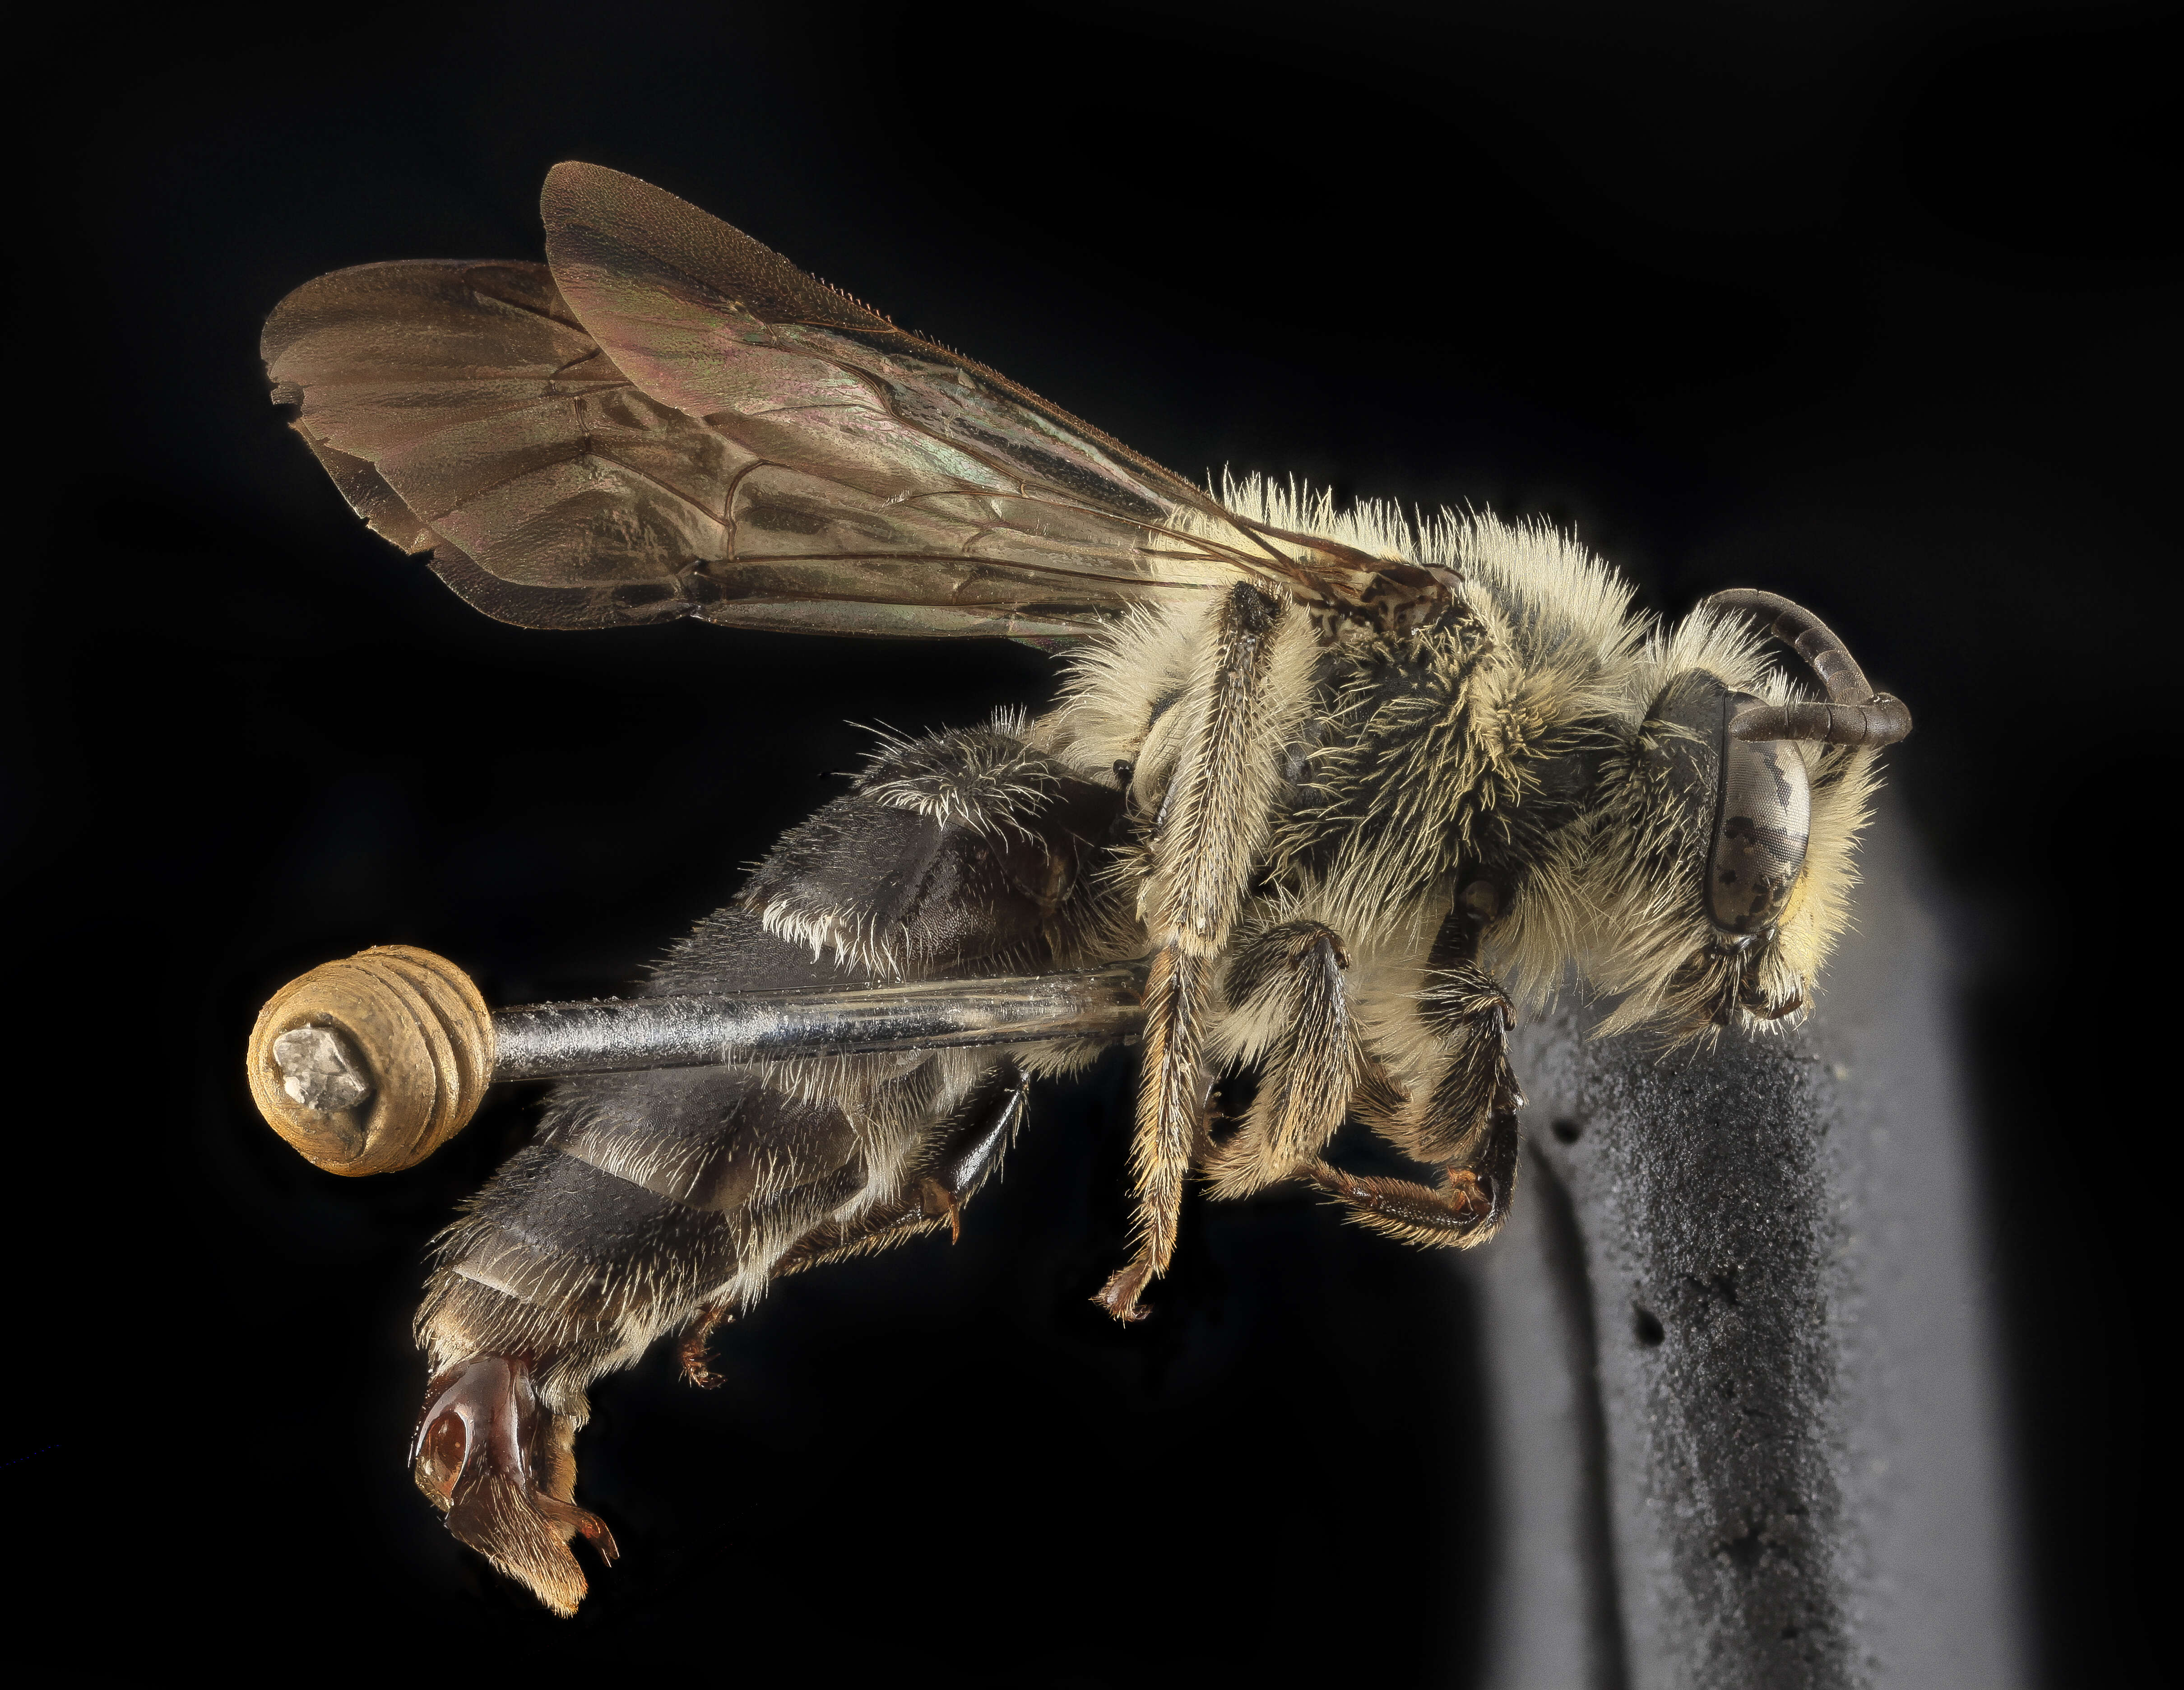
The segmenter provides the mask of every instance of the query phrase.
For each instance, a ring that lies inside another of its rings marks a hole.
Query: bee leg
[[[918,1185],[918,1206],[920,1213],[927,1218],[944,1218],[949,1229],[951,1244],[960,1242],[961,1233],[961,1203],[954,1191],[939,1178],[928,1174],[921,1176]]]
[[[542,1405],[532,1387],[527,1363],[518,1357],[476,1355],[444,1370],[432,1381],[413,1448],[413,1475],[419,1487],[446,1515],[450,1533],[527,1587],[557,1615],[571,1616],[588,1587],[568,1543],[579,1534],[593,1542],[610,1565],[619,1553],[605,1523],[573,1503],[572,1420]]]
[[[955,1238],[960,1238],[961,1211],[998,1165],[1026,1116],[1030,1081],[1013,1061],[999,1065],[944,1124],[924,1156],[925,1168],[906,1196],[868,1211],[850,1222],[829,1222],[812,1230],[794,1245],[774,1270],[777,1278],[835,1260],[888,1248],[931,1230],[944,1221]]]
[[[1515,1112],[1496,1112],[1478,1162],[1471,1166],[1449,1166],[1440,1185],[1349,1174],[1323,1160],[1313,1160],[1301,1169],[1304,1177],[1347,1208],[1360,1223],[1388,1235],[1420,1246],[1465,1248],[1485,1242],[1496,1232],[1508,1214],[1513,1194],[1520,1138]]]
[[[1316,1158],[1345,1119],[1361,1065],[1343,976],[1350,961],[1335,934],[1318,923],[1306,921],[1284,924],[1259,934],[1237,955],[1228,971],[1226,996],[1234,1016],[1263,1023],[1268,1038],[1262,1082],[1241,1129],[1203,1162],[1217,1198],[1240,1197],[1292,1176],[1298,1167]]]
[[[727,1302],[701,1306],[685,1327],[678,1345],[678,1360],[685,1381],[700,1389],[713,1389],[723,1382],[722,1377],[710,1369],[709,1351],[711,1335],[718,1325],[733,1322],[736,1315]]]
[[[1164,1271],[1173,1252],[1183,1189],[1195,1148],[1205,1138],[1204,1115],[1212,1086],[1201,1057],[1210,990],[1209,963],[1171,945],[1156,951],[1148,979],[1137,1126],[1130,1159],[1138,1201],[1134,1260],[1111,1277],[1093,1301],[1125,1324],[1146,1318],[1138,1301],[1151,1279]]]
[[[1421,1102],[1379,1124],[1405,1153],[1445,1167],[1444,1180],[1438,1186],[1349,1174],[1320,1160],[1301,1169],[1305,1177],[1347,1206],[1363,1224],[1414,1243],[1468,1248],[1491,1237],[1507,1217],[1513,1197],[1520,1141],[1517,1113],[1524,1104],[1508,1058],[1507,1039],[1515,1018],[1508,998],[1496,982],[1469,960],[1457,960],[1435,969],[1419,1000],[1423,1020],[1440,1037],[1439,1070]]]
[[[1207,639],[1187,694],[1173,707],[1186,712],[1176,756],[1159,802],[1150,842],[1151,861],[1139,911],[1156,945],[1147,982],[1140,1079],[1132,1157],[1136,1203],[1134,1254],[1092,1300],[1120,1321],[1143,1319],[1139,1300],[1150,1281],[1166,1269],[1174,1250],[1182,1195],[1195,1150],[1203,1138],[1210,1079],[1203,1059],[1204,1039],[1213,1006],[1212,961],[1223,949],[1266,827],[1292,702],[1277,677],[1311,639],[1302,614],[1240,582],[1210,615]]]
[[[851,1220],[828,1220],[807,1230],[776,1262],[771,1277],[781,1278],[827,1263],[883,1250],[937,1229],[944,1221],[959,1238],[961,1208],[995,1168],[1025,1117],[1030,1081],[1012,1060],[997,1066],[943,1124],[922,1158],[927,1168],[904,1196],[864,1211]],[[709,1365],[706,1348],[714,1329],[736,1318],[733,1304],[724,1302],[700,1307],[685,1327],[679,1350],[685,1380],[703,1389],[723,1382]]]
[[[1408,1129],[1406,1150],[1424,1161],[1470,1167],[1483,1156],[1501,1114],[1514,1115],[1525,1103],[1509,1059],[1508,1037],[1515,1021],[1513,1007],[1500,984],[1473,962],[1466,962],[1438,971],[1418,998],[1421,1018],[1440,1040],[1439,1072]]]
[[[794,1079],[760,1064],[589,1075],[561,1082],[537,1137],[503,1169],[442,1243],[418,1328],[437,1375],[418,1475],[457,1532],[566,1614],[586,1589],[569,1542],[590,1520],[575,1510],[573,1436],[587,1384],[635,1360],[634,1336],[685,1326],[701,1303],[738,1312],[775,1271],[939,1228],[950,1205],[918,1180],[929,1173],[956,1205],[991,1168],[1008,1136],[990,1118],[957,1143],[955,1103],[1000,1058],[992,1054],[816,1064]],[[730,994],[1073,968],[1114,955],[1111,932],[1128,930],[1123,890],[1100,873],[1123,801],[997,726],[888,745],[856,786],[782,840],[733,906],[704,921],[654,969],[647,996]],[[526,1470],[475,1449],[470,1429],[522,1411],[440,1403],[461,1376],[463,1402],[485,1392],[491,1369],[523,1369],[538,1400]],[[854,1238],[861,1212],[911,1197]],[[690,1347],[703,1367],[704,1316]]]
[[[921,1200],[925,1214],[943,1213],[948,1220],[952,1240],[961,1241],[961,1210],[995,1169],[1027,1117],[1029,1080],[1013,1061],[1003,1064],[958,1112],[934,1147],[932,1160],[920,1180]]]

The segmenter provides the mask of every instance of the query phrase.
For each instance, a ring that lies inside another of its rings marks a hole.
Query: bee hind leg
[[[945,1218],[953,1241],[960,1241],[961,1209],[997,1167],[1027,1116],[1029,1081],[1013,1060],[1000,1065],[956,1113],[933,1144],[917,1186],[919,1207],[925,1216]]]
[[[777,1278],[845,1258],[875,1252],[947,1224],[952,1238],[960,1239],[961,1209],[996,1168],[1026,1117],[1029,1080],[1015,1062],[1009,1060],[994,1068],[956,1111],[939,1124],[917,1158],[922,1168],[904,1196],[845,1221],[830,1221],[811,1230],[785,1253],[773,1272]]]
[[[1029,1080],[1014,1061],[998,1064],[955,1112],[943,1121],[920,1158],[924,1168],[905,1196],[866,1211],[849,1221],[827,1221],[801,1236],[776,1263],[772,1276],[777,1279],[836,1260],[881,1251],[947,1224],[953,1239],[960,1239],[961,1210],[998,1165],[1026,1117]],[[709,1347],[716,1329],[735,1319],[738,1310],[732,1302],[703,1304],[690,1316],[679,1341],[678,1358],[685,1381],[701,1389],[715,1388],[725,1381],[710,1366]]]
[[[1313,638],[1303,614],[1240,581],[1207,618],[1207,643],[1187,694],[1174,706],[1185,726],[1150,832],[1150,873],[1141,891],[1139,913],[1156,945],[1145,988],[1139,1087],[1131,1158],[1135,1202],[1133,1258],[1092,1300],[1125,1323],[1143,1318],[1139,1300],[1150,1282],[1166,1270],[1175,1248],[1182,1196],[1194,1157],[1205,1135],[1211,1080],[1203,1051],[1213,1010],[1214,959],[1223,952],[1248,884],[1253,856],[1265,829],[1288,718],[1304,669],[1295,661]]]

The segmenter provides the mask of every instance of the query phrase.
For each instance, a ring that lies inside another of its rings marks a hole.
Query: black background
[[[591,1668],[644,1662],[822,1682],[945,1674],[965,1685],[1468,1681],[1498,1492],[1480,1442],[1474,1319],[1460,1280],[1294,1199],[1188,1214],[1189,1242],[1148,1328],[1122,1334],[1085,1304],[1121,1247],[1121,1067],[1051,1098],[965,1237],[796,1280],[719,1346],[730,1385],[701,1397],[657,1356],[599,1390],[582,1484],[627,1552],[573,1623],[558,1626],[451,1545],[401,1461],[420,1377],[405,1333],[425,1240],[526,1128],[525,1099],[507,1096],[432,1163],[369,1183],[317,1174],[254,1122],[238,1059],[255,1005],[303,968],[373,942],[421,943],[462,962],[497,1002],[611,990],[835,785],[876,722],[921,729],[1045,695],[1046,660],[1010,645],[899,647],[671,627],[555,637],[493,625],[361,528],[263,399],[256,326],[286,290],[327,269],[390,257],[538,257],[536,189],[554,161],[584,158],[657,181],[1175,466],[1296,472],[1348,494],[1479,505],[1574,523],[1668,612],[1723,584],[1765,584],[1819,609],[1919,721],[1891,776],[1957,901],[2034,1633],[2048,1682],[2120,1683],[2151,1671],[2152,1575],[2174,1459],[2152,1396],[2173,1228],[2137,1072],[2165,1052],[2171,863],[2148,809],[2171,794],[2178,253],[2174,15],[2128,6],[1518,7],[1013,8],[676,6],[353,6],[248,23],[181,11],[24,40],[14,187],[12,916],[29,997],[68,1013],[25,1035],[15,1141],[19,1358],[1,1453],[19,1542],[88,1528],[14,1593],[35,1618],[99,1594],[90,1654],[214,1637],[226,1659]]]

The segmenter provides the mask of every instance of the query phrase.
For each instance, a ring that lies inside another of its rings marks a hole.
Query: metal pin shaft
[[[1136,963],[1083,972],[847,989],[554,1003],[502,1009],[493,1013],[497,1050],[494,1081],[597,1073],[1089,1037],[1112,1040],[1128,1035],[1141,1023],[1145,966]]]
[[[1072,973],[851,988],[560,1002],[515,1007],[491,1012],[495,1056],[488,1083],[602,1073],[1083,1038],[1115,1040],[1128,1037],[1141,1024],[1145,966],[1139,962]],[[290,1096],[315,1108],[356,1107],[370,1096],[370,1065],[332,1028],[314,1027],[284,1035],[271,1048]]]

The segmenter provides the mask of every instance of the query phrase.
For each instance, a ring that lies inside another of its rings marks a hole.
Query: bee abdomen
[[[851,1202],[868,1182],[866,1161],[840,1105],[804,1100],[755,1083],[737,1070],[714,1068],[599,1077],[567,1085],[552,1102],[546,1131],[503,1169],[444,1245],[435,1290],[447,1289],[432,1321],[437,1340],[501,1353],[510,1331],[532,1340],[523,1353],[614,1350],[643,1343],[733,1280],[763,1281],[773,1261],[802,1235]],[[483,1301],[449,1280],[498,1294]],[[460,1313],[462,1332],[448,1330],[448,1316]]]
[[[556,1087],[538,1139],[505,1165],[443,1241],[419,1329],[437,1368],[471,1353],[518,1355],[575,1383],[624,1361],[700,1305],[749,1301],[798,1242],[826,1228],[847,1237],[892,1202],[978,1076],[978,1058],[914,1052],[831,1063],[665,1069],[588,1076]],[[1091,878],[1075,873],[1112,819],[1120,795],[1072,779],[1007,733],[985,728],[891,747],[853,793],[783,839],[734,906],[707,918],[655,971],[647,992],[763,990],[852,984],[881,973],[912,978],[1061,960],[1089,918],[1075,914]]]
[[[689,1069],[601,1077],[564,1105],[549,1137],[561,1153],[677,1204],[717,1213],[779,1192],[797,1179],[822,1176],[845,1163],[855,1151],[856,1136],[844,1107],[832,1100],[806,1100],[715,1070]]]
[[[532,1186],[518,1202],[484,1205],[470,1225],[464,1251],[449,1264],[452,1272],[516,1298],[579,1320],[606,1324],[624,1321],[644,1302],[672,1294],[677,1282],[716,1282],[733,1272],[738,1252],[735,1229],[727,1215],[677,1202],[566,1154],[532,1152]]]

